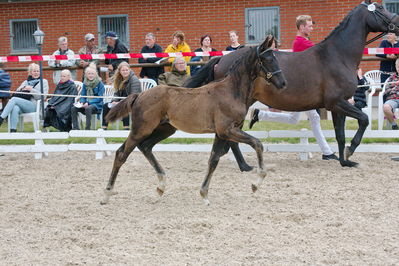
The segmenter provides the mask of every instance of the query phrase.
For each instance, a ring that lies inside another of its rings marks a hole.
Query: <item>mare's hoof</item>
[[[162,196],[164,194],[164,190],[160,189],[161,188],[157,188],[157,192],[159,196]]]
[[[253,183],[251,187],[253,192],[254,194],[258,189],[258,187],[254,184]]]
[[[247,164],[243,165],[238,166],[240,167],[240,171],[243,172],[249,172],[253,170],[254,168],[254,167]]]
[[[355,162],[348,160],[341,162],[341,165],[344,167],[357,167],[359,164]]]

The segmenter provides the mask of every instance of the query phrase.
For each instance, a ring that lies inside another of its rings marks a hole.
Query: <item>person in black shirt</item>
[[[161,46],[155,43],[156,42],[156,38],[154,34],[152,33],[148,33],[145,38],[146,45],[141,49],[141,53],[162,53],[163,51]],[[163,73],[164,73],[164,68],[162,67],[143,67],[140,73],[140,77],[143,78],[149,78],[155,80],[158,84],[158,76]],[[138,63],[153,63],[157,62],[160,58],[140,58]]]
[[[106,53],[109,54],[127,53],[129,52],[125,45],[118,40],[118,35],[114,32],[111,31],[107,32],[105,37],[106,39],[107,44],[107,48]],[[117,68],[120,63],[124,61],[128,63],[130,61],[127,59],[105,59],[105,64],[108,65],[108,69],[110,73],[110,76],[112,76],[114,72]]]

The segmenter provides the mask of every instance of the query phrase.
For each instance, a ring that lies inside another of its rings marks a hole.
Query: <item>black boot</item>
[[[0,127],[4,121],[4,120],[1,116],[0,119]]]
[[[251,129],[254,124],[259,121],[258,115],[259,113],[259,109],[254,109],[254,110],[251,115],[251,120],[249,124],[249,129]]]
[[[16,133],[18,131],[15,129],[10,129],[10,133]]]

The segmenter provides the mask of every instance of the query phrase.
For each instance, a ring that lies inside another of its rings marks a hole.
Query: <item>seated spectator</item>
[[[36,111],[36,101],[41,99],[41,95],[23,94],[14,94],[13,96],[3,110],[2,114],[0,116],[0,126],[6,117],[10,115],[10,132],[16,132],[18,122],[20,113],[30,113]],[[15,90],[18,92],[39,93],[41,92],[40,77],[40,69],[38,64],[33,63],[28,66],[28,75],[27,80],[23,81],[21,85]],[[49,88],[47,79],[43,79],[43,92],[47,95]]]
[[[392,84],[387,84],[387,86],[384,93],[384,103],[383,108],[384,114],[385,116],[392,125],[392,129],[394,130],[398,130],[398,126],[396,120],[395,121],[394,110],[395,108],[399,108],[399,78],[398,73],[394,73],[396,74],[393,74],[389,77],[388,82],[392,82]],[[398,72],[399,68],[399,59],[397,59],[395,65],[396,63],[396,69]]]
[[[245,46],[243,45],[241,45],[238,41],[239,38],[236,31],[234,30],[233,30],[229,32],[230,41],[231,43],[230,45],[226,47],[226,51],[234,51],[243,47]]]
[[[71,130],[71,108],[76,98],[72,97],[54,96],[49,99],[48,104],[45,110],[45,114],[43,127],[45,128],[51,126],[61,131],[66,131],[66,132]],[[61,71],[60,81],[57,85],[54,94],[71,95],[77,95],[78,92],[75,84],[73,80],[71,80],[71,72],[66,69]]]
[[[123,61],[118,67],[113,78],[114,92],[115,90],[114,97],[126,97],[133,93],[139,93],[142,91],[140,82],[138,78],[135,74],[133,70],[131,70],[129,64]],[[123,99],[117,98],[111,100],[111,102],[103,105],[103,118],[102,127],[105,131],[108,127],[108,123],[105,118],[111,108],[117,104]],[[127,116],[122,119],[124,129],[129,131],[129,116]]]
[[[72,125],[72,130],[79,130],[78,119],[78,112],[82,113],[86,115],[86,125],[85,129],[90,130],[91,123],[91,119],[93,114],[100,114],[102,110],[103,102],[103,98],[88,98],[83,96],[103,96],[105,91],[104,85],[100,79],[98,75],[96,67],[94,63],[92,63],[86,68],[85,72],[83,85],[80,100],[71,107]]]
[[[187,73],[186,68],[187,64],[183,57],[176,57],[175,61],[172,64],[172,70],[171,72],[167,72],[159,76],[159,83],[157,84],[161,85],[176,86],[181,87],[185,81],[190,77]]]
[[[10,93],[3,91],[10,91],[11,85],[11,79],[9,73],[5,72],[2,68],[5,66],[1,63],[0,64],[0,98],[2,102],[2,111],[7,104],[7,103],[10,97]]]
[[[385,58],[389,60],[381,60],[380,63],[381,79],[381,83],[384,83],[390,76],[396,72],[395,65],[395,60],[399,57],[395,54],[376,54],[377,57]],[[386,38],[386,40],[383,40],[380,45],[379,48],[399,48],[399,44],[397,41],[397,37],[395,33],[387,33]]]
[[[87,33],[85,36],[85,45],[79,49],[78,53],[79,55],[86,54],[99,54],[103,53],[102,49],[95,45],[95,36],[91,33]],[[79,59],[78,61],[77,59],[77,64],[84,69],[83,73],[85,73],[85,69],[89,66],[90,63],[94,63],[97,68],[100,60],[94,59]]]
[[[217,50],[211,47],[212,41],[212,39],[210,35],[205,35],[201,37],[200,42],[201,47],[196,49],[195,52],[208,52],[217,51]],[[210,56],[194,56],[196,57],[192,57],[190,61],[193,62],[207,62],[212,57]],[[191,75],[192,76],[203,66],[199,66],[201,65],[195,66],[194,65],[190,67]]]
[[[369,90],[369,86],[363,86],[366,85],[368,83],[365,77],[363,77],[362,70],[359,68],[358,67],[357,73],[358,85],[361,86],[357,88],[353,97],[348,100],[349,102],[360,110],[361,110],[367,106],[366,97],[365,93]]]
[[[68,41],[67,37],[61,37],[58,39],[58,43],[59,49],[54,52],[53,55],[74,55],[74,52],[70,49],[68,47]],[[49,60],[48,63],[49,66],[55,68],[66,68],[75,66],[77,60],[73,59],[68,59],[70,60]],[[54,70],[53,73],[53,80],[54,84],[58,84],[60,80],[60,75],[62,70]],[[76,69],[72,69],[70,70],[72,79],[76,80]]]
[[[172,44],[171,44],[165,49],[165,53],[170,53],[187,52],[191,52],[190,46],[185,42],[185,36],[183,32],[181,31],[177,31],[173,33],[172,38]],[[189,56],[185,56],[184,59],[187,62],[189,62],[191,57]],[[172,63],[176,59],[172,58],[169,58],[168,61]],[[190,69],[191,68],[187,67],[187,74],[190,74]],[[166,71],[170,71],[172,67],[168,67],[167,66]]]
[[[162,53],[162,50],[163,51],[161,46],[155,43],[156,41],[155,35],[152,33],[148,33],[145,38],[146,45],[142,47],[141,52],[142,53]],[[144,67],[141,69],[140,76],[142,78],[147,78],[155,80],[158,84],[158,76],[163,73],[164,73],[164,68],[162,67]],[[138,63],[153,63],[157,62],[160,58],[140,58]]]
[[[125,45],[119,40],[117,34],[112,31],[108,31],[105,36],[106,40],[107,46],[106,54],[112,54],[127,53],[129,52]],[[108,67],[109,75],[111,78],[113,76],[115,71],[118,67],[120,63],[125,62],[129,63],[129,59],[105,59],[105,63]]]

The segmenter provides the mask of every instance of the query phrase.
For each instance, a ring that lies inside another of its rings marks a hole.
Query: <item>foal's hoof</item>
[[[205,205],[208,206],[210,205],[210,202],[208,198],[208,191],[202,190],[201,188],[200,193],[200,194],[203,200]]]
[[[353,156],[353,152],[351,151],[349,146],[346,146],[344,149],[344,160],[345,160],[347,161],[352,154]]]
[[[162,188],[157,187],[157,192],[159,196],[162,196],[164,194],[164,190],[160,189]]]
[[[348,160],[341,162],[341,165],[344,167],[357,167],[359,164],[355,162]]]

